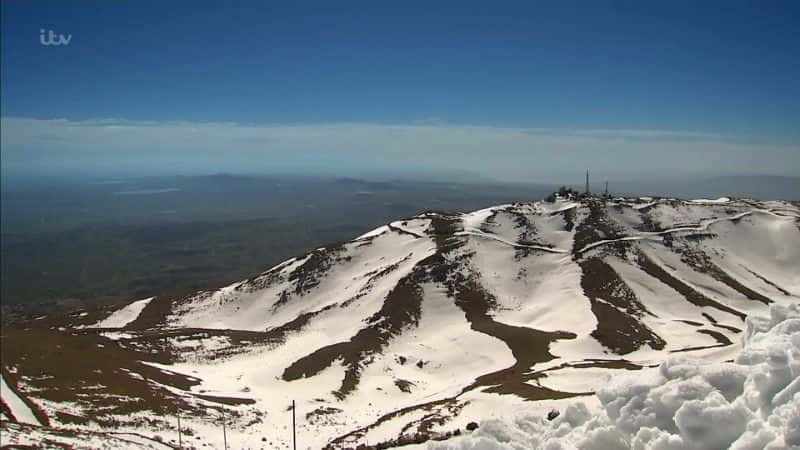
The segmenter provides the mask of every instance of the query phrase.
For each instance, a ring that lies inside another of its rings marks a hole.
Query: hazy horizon
[[[2,2],[2,174],[169,175],[225,172],[363,176],[438,176],[443,172],[467,174],[468,178],[514,182],[567,183],[588,168],[600,178],[613,180],[682,179],[737,175],[794,176],[800,172],[800,108],[800,63],[784,55],[796,53],[796,3],[734,4],[720,2],[507,4],[431,5],[427,3],[381,4],[354,2],[305,8],[300,5],[192,3],[165,17],[158,3],[121,1],[96,4],[49,2]],[[68,43],[47,42],[52,33],[69,37]]]

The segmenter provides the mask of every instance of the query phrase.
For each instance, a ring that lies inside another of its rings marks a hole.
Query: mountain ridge
[[[144,404],[133,412],[158,411],[165,416],[183,409],[187,428],[213,444],[217,438],[204,421],[190,419],[210,409],[236,418],[231,432],[245,444],[287,447],[285,431],[269,428],[271,417],[295,399],[307,415],[299,431],[312,447],[349,448],[368,442],[390,444],[445,438],[493,404],[516,410],[533,401],[543,405],[593,393],[599,380],[613,373],[656,365],[670,354],[681,353],[722,362],[735,351],[747,315],[765,311],[771,303],[798,303],[800,284],[790,265],[800,258],[800,208],[791,203],[743,199],[683,200],[668,198],[609,198],[569,194],[538,202],[501,205],[469,213],[429,212],[390,223],[345,243],[322,247],[252,277],[212,291],[203,291],[181,298],[158,298],[149,301],[131,321],[116,329],[96,328],[109,314],[88,314],[54,330],[127,352],[128,372],[152,375],[145,387],[121,388],[131,398],[150,388],[162,395],[163,404]],[[120,421],[124,408],[99,411],[104,402],[86,394],[93,401],[71,413],[101,425],[109,420]],[[28,397],[43,397],[47,416],[58,417],[59,404],[50,399],[64,396],[27,380]],[[35,376],[48,371],[46,363],[34,370],[19,361],[26,353],[16,350],[3,364]],[[86,376],[104,386],[99,376]]]

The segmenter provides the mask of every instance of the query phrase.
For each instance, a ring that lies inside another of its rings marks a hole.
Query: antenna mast
[[[586,175],[586,180],[585,189],[585,193],[588,194],[590,193],[589,186],[589,171],[587,168]]]

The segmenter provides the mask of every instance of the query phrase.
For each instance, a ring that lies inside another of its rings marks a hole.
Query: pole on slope
[[[179,450],[182,450],[182,435],[180,419],[181,417],[180,405],[178,405],[177,410],[177,420],[178,434]]]
[[[292,404],[292,420],[293,442],[293,450],[297,450],[296,441],[296,425],[295,402],[293,399]]]
[[[226,450],[228,449],[227,442],[226,430],[225,409],[223,408],[221,409],[222,415],[223,436],[224,444],[224,449]]]

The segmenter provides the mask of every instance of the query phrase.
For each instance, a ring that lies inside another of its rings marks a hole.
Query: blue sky
[[[495,177],[512,170],[527,178],[518,165],[542,162],[542,174],[564,169],[579,158],[622,172],[640,172],[674,152],[695,154],[695,164],[672,164],[676,171],[791,174],[800,171],[800,4],[796,2],[382,2],[44,2],[2,1],[2,101],[4,166],[90,162],[106,168],[121,160],[178,167],[190,157],[199,168],[216,164],[231,171],[260,157],[263,167],[295,167],[380,169],[379,154],[388,165],[425,166],[481,171]],[[42,46],[39,41],[40,29],[73,36],[68,46]],[[553,149],[575,152],[572,157],[550,158]],[[462,149],[477,144],[484,149],[462,157]],[[127,143],[106,131],[124,129]],[[403,147],[391,142],[400,129]],[[186,129],[202,137],[184,140]]]

